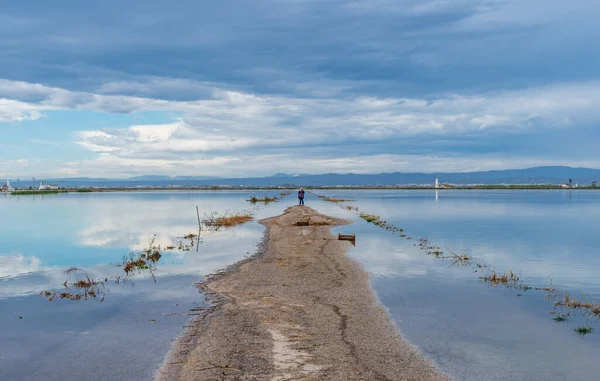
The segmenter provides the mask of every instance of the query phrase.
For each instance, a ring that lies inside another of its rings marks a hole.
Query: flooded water
[[[419,347],[445,371],[460,380],[596,380],[600,371],[600,339],[596,319],[580,309],[565,309],[565,322],[554,321],[552,293],[534,288],[554,287],[562,295],[566,293],[588,302],[600,299],[600,261],[597,228],[600,223],[600,192],[585,191],[322,191],[325,196],[357,200],[342,204],[355,206],[365,213],[378,215],[388,223],[404,229],[409,240],[357,217],[358,212],[341,209],[337,204],[319,201],[318,208],[328,213],[355,220],[355,224],[338,229],[343,233],[358,233],[356,245],[350,253],[363,264],[372,276],[372,284],[380,299],[406,337]],[[453,264],[453,259],[437,258],[419,247],[419,237],[426,237],[431,244],[438,245],[447,254],[451,250],[460,255],[464,253],[473,258],[470,264]],[[519,287],[492,286],[479,278],[493,272],[504,274],[510,270],[519,278]],[[582,336],[573,330],[580,326],[595,330],[590,334]],[[486,268],[478,268],[473,263],[486,264]]]
[[[176,250],[166,253],[156,266],[155,283],[147,270],[133,276],[130,281],[115,283],[113,279],[123,274],[123,268],[117,266],[128,253],[147,249],[154,236],[154,244],[164,246],[177,245],[178,237],[198,231],[196,205],[203,216],[214,211],[220,213],[238,213],[252,208],[246,200],[251,196],[279,196],[278,192],[150,192],[146,193],[119,193],[65,194],[38,196],[19,196],[0,195],[0,212],[3,222],[0,231],[0,368],[0,380],[149,380],[162,362],[172,343],[192,316],[194,308],[202,305],[205,300],[194,285],[204,276],[256,252],[256,243],[262,239],[264,228],[255,221],[229,230],[204,235],[199,246],[186,252]],[[103,302],[96,298],[85,300],[47,300],[39,294],[42,290],[57,291],[64,290],[65,272],[70,267],[82,268],[95,279],[107,279]],[[253,211],[257,219],[281,213],[282,206],[276,203]]]
[[[357,233],[357,243],[349,253],[369,270],[375,291],[405,336],[445,371],[460,380],[595,380],[600,372],[600,330],[584,336],[572,331],[580,326],[596,329],[596,320],[576,310],[562,322],[552,321],[553,299],[546,298],[550,293],[536,288],[556,288],[555,294],[567,292],[585,302],[600,298],[600,261],[596,229],[600,222],[600,191],[323,191],[318,193],[356,201],[339,204],[319,200],[309,193],[305,202],[321,212],[354,220],[354,224],[337,229],[344,233]],[[64,194],[43,196],[1,197],[0,262],[0,380],[149,380],[171,345],[204,298],[194,286],[202,277],[254,253],[264,231],[256,221],[231,230],[205,235],[197,250],[168,252],[156,266],[156,283],[147,271],[133,277],[129,283],[110,282],[123,269],[117,266],[128,253],[146,249],[152,240],[163,247],[177,244],[179,237],[197,230],[196,205],[202,215],[214,211],[235,213],[250,209],[249,196],[278,195],[278,192],[150,192],[144,193]],[[104,300],[47,300],[39,294],[43,290],[61,290],[68,267],[82,268],[95,278],[107,278]],[[467,254],[472,260],[463,264],[429,255],[419,247],[421,236],[447,253]],[[479,278],[494,271],[501,275],[510,270],[519,278],[518,287],[493,286]],[[407,239],[359,218],[359,211],[377,215],[388,223],[404,229]],[[295,200],[293,196],[254,211],[256,219],[278,214]],[[360,211],[341,209],[345,205],[357,207]]]

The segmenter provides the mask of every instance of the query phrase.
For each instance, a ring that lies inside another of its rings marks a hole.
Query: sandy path
[[[345,255],[349,242],[339,241],[330,232],[330,227],[342,225],[345,221],[321,215],[309,207],[296,207],[288,208],[283,215],[261,221],[268,229],[266,237],[266,252],[257,258],[243,262],[204,283],[202,288],[214,302],[214,307],[203,311],[203,315],[194,322],[175,346],[169,358],[157,376],[158,380],[437,380],[446,380],[444,376],[412,346],[402,339],[385,311],[378,303],[369,285],[368,275],[358,264]],[[296,221],[309,221],[310,226],[295,226]]]

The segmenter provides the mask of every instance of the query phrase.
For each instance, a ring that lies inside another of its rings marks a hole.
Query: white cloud
[[[389,170],[465,170],[473,167],[473,155],[463,154],[463,158],[424,156],[405,153],[366,154],[359,152],[337,153],[335,158],[325,153],[328,146],[360,145],[366,143],[383,145],[410,137],[425,136],[453,137],[497,129],[519,133],[535,130],[574,128],[600,122],[600,82],[558,84],[544,87],[467,96],[451,94],[432,99],[360,97],[335,99],[289,97],[274,95],[260,95],[222,89],[213,89],[211,98],[192,101],[179,101],[74,92],[40,85],[3,80],[0,95],[38,100],[26,102],[18,99],[0,101],[0,117],[12,121],[38,118],[44,110],[60,109],[89,110],[99,112],[126,112],[149,111],[177,112],[180,116],[171,123],[134,125],[124,128],[89,129],[75,133],[76,144],[98,155],[95,159],[76,162],[75,166],[50,169],[46,172],[98,174],[108,172],[122,175],[166,170],[174,174],[250,175],[265,174],[274,170],[297,172],[349,171],[362,172]],[[480,168],[507,167],[507,160],[490,155],[476,160]],[[547,163],[554,161],[530,158],[515,167],[522,167],[527,162]]]
[[[41,111],[43,107],[34,106],[23,102],[7,99],[0,98],[0,123],[4,122],[7,123],[22,122],[28,120],[35,120],[42,117]]]
[[[41,261],[36,257],[26,257],[17,253],[16,255],[0,255],[0,279],[12,278],[17,277],[39,271],[41,268]]]

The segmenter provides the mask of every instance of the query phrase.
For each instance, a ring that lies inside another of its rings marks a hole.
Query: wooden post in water
[[[197,205],[196,207],[197,215],[199,230],[198,234],[198,238],[196,248],[197,253],[199,249],[199,244],[201,232],[201,222],[199,214],[199,209]]]
[[[338,234],[338,240],[344,240],[349,241],[354,245],[355,245],[356,239],[356,234],[348,235],[343,235],[339,233]]]
[[[197,215],[199,230],[201,227],[201,222],[199,214],[199,209],[197,205],[196,207]]]

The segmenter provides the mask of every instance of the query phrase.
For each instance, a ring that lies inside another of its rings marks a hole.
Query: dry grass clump
[[[134,275],[135,273],[139,273],[145,270],[149,270],[154,279],[154,271],[156,270],[156,266],[157,262],[161,259],[162,255],[157,247],[151,246],[150,248],[140,253],[131,253],[123,258],[123,270],[127,277]]]
[[[535,287],[535,290],[541,291],[545,291],[549,293],[556,293],[557,289],[551,285],[552,286],[544,287]]]
[[[455,260],[454,261],[452,265],[459,263],[464,265],[469,263],[472,259],[472,258],[465,253],[457,254],[451,250],[448,251],[450,251],[452,255],[451,259]],[[512,272],[509,273],[512,274]],[[517,280],[518,282],[518,277]]]
[[[245,214],[241,214],[229,215],[223,215],[221,216],[217,215],[213,215],[203,222],[208,226],[219,228],[228,228],[233,227],[244,224],[253,220],[253,216],[250,214]]]
[[[275,202],[279,200],[277,197],[270,197],[266,196],[262,198],[258,198],[254,196],[253,196],[249,198],[251,199],[246,200],[253,204],[261,202],[261,203],[265,203],[267,204],[273,202]]]
[[[155,237],[153,237],[150,242],[148,249],[138,253],[131,253],[127,256],[123,256],[122,266],[127,278],[143,271],[148,270],[156,283],[154,272],[156,269],[156,265],[162,257],[160,251],[160,247],[154,245]]]
[[[498,275],[495,271],[490,274],[485,276],[479,277],[484,281],[493,285],[493,286],[502,285],[506,287],[514,287],[520,284],[520,278],[516,275],[510,270],[508,272],[502,275]]]
[[[596,302],[584,302],[576,298],[569,295],[569,293],[565,293],[560,300],[556,300],[554,303],[555,308],[558,307],[574,309],[579,309],[584,310],[588,312],[595,317],[600,318],[600,303]]]
[[[579,335],[584,336],[593,332],[594,330],[594,328],[586,326],[580,326],[582,327],[575,328],[574,331],[579,334]]]
[[[60,292],[42,291],[40,294],[49,300],[53,300],[57,298],[74,300],[87,299],[96,299],[100,301],[104,301],[105,288],[104,281],[100,281],[93,279],[89,273],[82,269],[73,267],[68,269],[65,273],[67,279],[63,285],[67,291]],[[71,282],[71,277],[75,277],[75,280]]]
[[[567,316],[563,315],[559,315],[555,316],[552,320],[554,320],[556,322],[563,322],[567,320],[568,320]]]
[[[368,214],[364,213],[360,213],[360,217],[366,221],[370,223],[374,223],[380,220],[380,217],[376,215]]]
[[[335,203],[339,203],[353,201],[355,200],[350,200],[337,198],[323,197],[322,198],[323,200],[329,202]]]

